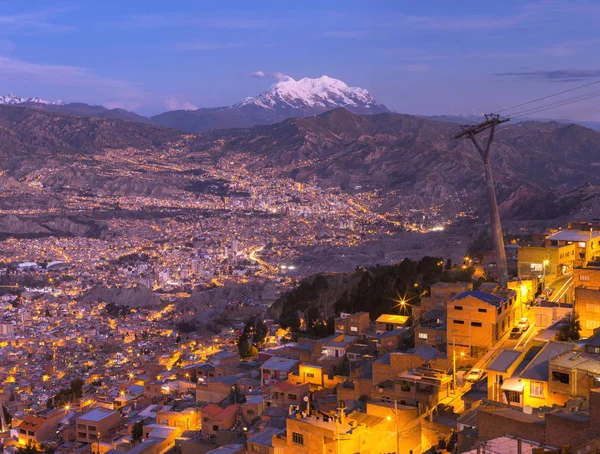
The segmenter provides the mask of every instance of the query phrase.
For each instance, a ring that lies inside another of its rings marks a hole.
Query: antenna
[[[489,153],[494,137],[496,126],[511,120],[508,118],[502,118],[497,114],[485,114],[485,121],[476,125],[461,125],[461,132],[455,135],[454,139],[461,139],[465,137],[471,140],[474,146],[481,156],[484,165],[491,225],[493,243],[496,254],[496,260],[500,285],[505,287],[508,280],[508,275],[502,231],[496,196],[489,158]],[[475,138],[476,135],[489,129],[490,131],[484,150]]]

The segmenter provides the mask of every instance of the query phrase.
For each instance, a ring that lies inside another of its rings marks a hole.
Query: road
[[[565,295],[568,300],[569,296],[569,292],[573,284],[573,278],[572,274],[567,274],[549,283],[547,283],[546,288],[552,288],[553,292],[549,299],[552,302],[569,303],[571,302],[565,299]]]

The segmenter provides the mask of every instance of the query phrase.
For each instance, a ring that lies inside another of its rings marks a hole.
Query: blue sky
[[[67,2],[0,0],[0,92],[127,108],[147,115],[170,109],[229,105],[247,96],[256,95],[275,81],[273,74],[282,73],[296,78],[328,75],[369,90],[378,101],[399,112],[421,114],[452,114],[489,112],[600,78],[600,1],[516,1],[488,2],[464,0],[392,1],[223,1],[107,0]],[[600,120],[598,98],[543,113],[545,117]]]

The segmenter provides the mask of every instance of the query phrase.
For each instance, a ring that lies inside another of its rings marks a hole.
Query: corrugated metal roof
[[[600,232],[592,232],[588,232],[576,230],[563,230],[547,237],[547,239],[552,240],[566,241],[581,242],[586,242],[590,240],[590,238],[600,238]]]
[[[532,380],[541,381],[548,381],[549,373],[549,361],[574,348],[573,344],[551,341],[544,346],[525,369],[521,372],[520,377]]]
[[[455,301],[463,299],[470,296],[479,300],[487,303],[496,307],[498,307],[505,303],[507,299],[488,293],[476,290],[464,292],[454,297],[449,301]]]
[[[506,373],[511,366],[517,361],[522,352],[510,349],[505,350],[501,351],[491,364],[487,368],[487,370]]]

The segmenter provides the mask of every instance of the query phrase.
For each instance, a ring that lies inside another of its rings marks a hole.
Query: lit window
[[[425,333],[420,332],[419,334],[418,332],[418,338],[423,339],[428,339],[428,335],[429,334]]]
[[[584,242],[579,242],[578,245],[578,247],[583,248],[585,248],[586,247],[586,243]]]
[[[580,281],[590,281],[590,276],[588,275],[580,275],[579,278]]]
[[[544,382],[535,381],[531,381],[530,384],[530,395],[533,397],[544,397],[545,386]]]

